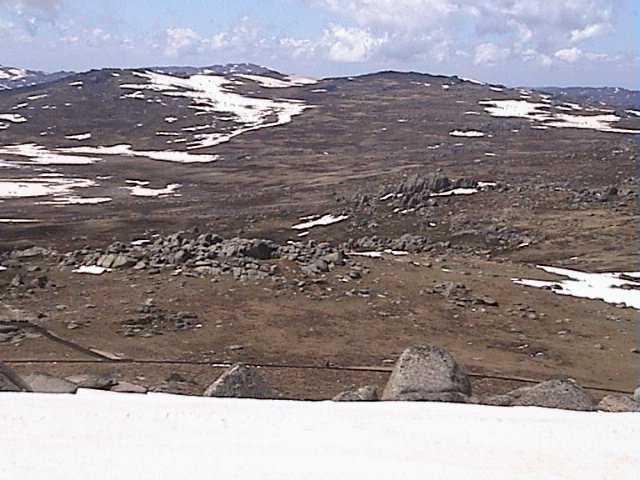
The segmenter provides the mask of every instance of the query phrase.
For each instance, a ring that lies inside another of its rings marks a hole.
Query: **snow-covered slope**
[[[640,416],[636,414],[585,413],[527,407],[511,408],[439,403],[342,403],[220,399],[153,394],[140,396],[83,390],[74,396],[6,393],[0,395],[2,471],[6,478],[60,479],[77,478],[107,479],[122,478],[150,479],[205,478],[280,480],[361,478],[475,480],[635,479],[640,468],[637,441],[640,436]]]
[[[0,90],[7,90],[27,86],[32,86],[57,80],[65,77],[71,75],[71,73],[67,72],[45,73],[47,72],[29,70],[21,68],[0,65]]]

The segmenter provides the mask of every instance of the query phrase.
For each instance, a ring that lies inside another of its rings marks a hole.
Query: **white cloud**
[[[573,63],[577,61],[583,57],[583,51],[576,47],[566,49],[562,49],[555,52],[554,55],[556,58],[565,62]]]
[[[166,31],[166,44],[164,54],[170,57],[176,57],[193,53],[195,52],[202,41],[202,39],[199,34],[189,28],[168,28]]]
[[[407,52],[412,52],[411,56],[437,61],[443,57],[428,46],[436,42],[446,44],[451,51],[475,51],[474,59],[476,64],[493,65],[517,57],[529,61],[532,57],[524,52],[536,51],[535,60],[548,66],[554,59],[566,61],[567,55],[562,52],[558,58],[554,52],[569,50],[572,45],[610,32],[616,6],[615,0],[572,0],[551,2],[547,0],[306,0],[310,4],[321,7],[349,22],[353,22],[374,37],[386,39],[384,47],[377,49],[375,53],[400,60],[408,58]],[[473,45],[472,38],[478,43]]]
[[[36,33],[40,24],[49,22],[50,24],[56,18],[63,3],[63,0],[0,0],[0,7],[5,6],[15,15],[24,30],[32,35]]]
[[[571,35],[570,42],[575,43],[580,42],[603,34],[611,28],[610,25],[604,24],[592,24],[580,29],[576,29],[571,31]]]
[[[493,65],[507,59],[511,53],[508,48],[504,48],[492,43],[485,43],[477,46],[475,50],[474,63],[477,65]]]
[[[18,11],[35,10],[46,12],[51,12],[60,8],[62,4],[62,0],[0,0],[0,5],[5,5]]]
[[[367,61],[375,51],[379,47],[386,41],[382,38],[376,38],[368,31],[357,28],[347,28],[335,25],[331,25],[329,29],[325,30],[324,37],[321,43],[327,46],[328,50],[327,56],[329,60],[337,62],[346,62],[350,63]]]
[[[443,18],[462,12],[461,2],[448,0],[319,0],[310,0],[312,4],[322,6],[335,13],[354,20],[361,25],[374,28],[393,29],[423,29],[439,23]]]

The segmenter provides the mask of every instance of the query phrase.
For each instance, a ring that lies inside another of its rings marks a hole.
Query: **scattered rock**
[[[109,389],[113,392],[124,393],[141,394],[145,394],[149,391],[146,387],[139,385],[123,381],[117,383]]]
[[[32,247],[26,249],[13,252],[11,256],[18,259],[25,259],[48,255],[50,253],[47,249],[39,247]]]
[[[640,403],[634,401],[632,397],[627,395],[613,394],[604,397],[600,402],[597,407],[600,410],[608,412],[640,412]]]
[[[204,396],[211,397],[255,398],[257,399],[276,398],[277,396],[273,390],[268,386],[257,368],[241,364],[236,364],[224,373],[204,391]]]
[[[31,388],[26,381],[11,368],[7,365],[0,361],[0,392],[10,392],[31,391]]]
[[[341,393],[335,396],[332,400],[338,402],[368,401],[376,401],[379,399],[377,389],[375,386],[366,386],[353,390],[348,390]]]
[[[82,374],[71,376],[66,378],[66,380],[75,384],[80,388],[103,390],[108,390],[117,383],[113,376],[100,374]]]
[[[155,391],[180,395],[192,395],[196,389],[196,383],[180,374],[173,371]]]
[[[201,327],[197,315],[190,312],[169,312],[149,302],[138,307],[135,317],[125,320],[122,324],[122,329],[118,332],[127,337],[136,336],[149,337],[157,335],[161,335],[165,332],[180,332],[190,330]]]
[[[29,385],[32,391],[38,393],[72,394],[77,392],[78,387],[75,383],[46,374],[35,373],[27,376],[24,378],[25,382]]]
[[[532,386],[522,387],[506,394],[513,398],[511,405],[516,406],[533,406],[571,410],[584,411],[591,411],[595,409],[596,404],[590,394],[579,385],[573,381],[569,380],[551,380]]]
[[[435,346],[426,345],[409,348],[402,353],[396,363],[382,396],[382,400],[410,400],[414,401],[421,400],[432,401],[434,394],[453,393],[459,393],[467,396],[471,395],[471,384],[469,378],[451,355],[445,349]]]

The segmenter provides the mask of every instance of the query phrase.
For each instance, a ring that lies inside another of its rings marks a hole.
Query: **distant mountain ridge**
[[[191,75],[204,73],[222,75],[238,74],[257,75],[281,75],[280,73],[266,67],[250,63],[229,63],[227,64],[219,64],[203,67],[181,66],[167,66],[144,68],[147,70],[173,75]]]
[[[62,71],[58,72],[50,73],[25,69],[16,67],[0,65],[0,90],[7,90],[29,86],[33,86],[58,80],[64,78],[73,74],[73,72]]]
[[[597,104],[601,102],[613,107],[626,108],[640,108],[640,91],[614,87],[543,87],[536,89],[541,91],[581,103]]]

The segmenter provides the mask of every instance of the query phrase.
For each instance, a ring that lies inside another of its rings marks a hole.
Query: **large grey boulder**
[[[376,401],[379,399],[377,389],[375,386],[365,386],[360,388],[351,390],[344,391],[334,397],[332,401],[341,402],[368,401]]]
[[[571,410],[584,411],[591,411],[595,409],[596,405],[594,400],[588,392],[575,382],[570,380],[551,380],[532,386],[524,387],[511,391],[507,395],[513,398],[511,405],[516,406],[533,406]]]
[[[622,412],[640,412],[640,403],[633,400],[633,398],[627,395],[612,394],[604,397],[598,405],[598,409],[603,411],[619,413]]]
[[[253,398],[258,399],[274,398],[278,396],[274,392],[265,381],[257,368],[248,366],[243,364],[236,364],[224,373],[204,391],[204,396],[211,397]]]
[[[0,392],[11,392],[30,391],[31,389],[27,383],[10,367],[2,362],[0,362]]]
[[[425,345],[411,347],[403,352],[397,361],[382,395],[382,400],[441,401],[450,401],[438,399],[446,397],[441,395],[447,393],[471,396],[471,384],[467,375],[447,350],[436,346]],[[450,398],[456,397],[456,401],[460,401],[462,397],[453,394]]]
[[[47,374],[36,373],[27,376],[23,379],[30,387],[33,392],[40,393],[69,394],[75,394],[78,388],[78,386],[74,383],[66,380],[51,376]]]
[[[636,402],[640,403],[640,387],[639,387],[635,390],[633,398]]]

